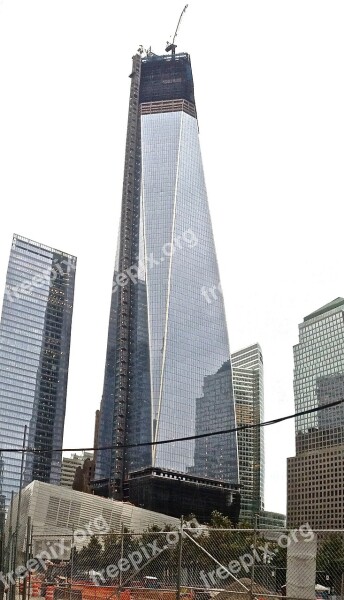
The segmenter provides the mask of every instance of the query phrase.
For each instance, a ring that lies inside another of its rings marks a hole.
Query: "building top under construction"
[[[160,55],[150,54],[142,58],[139,102],[143,103],[182,99],[195,104],[194,90],[191,63],[189,54],[185,53],[170,55]]]

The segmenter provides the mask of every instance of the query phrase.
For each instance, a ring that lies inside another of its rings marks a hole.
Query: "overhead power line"
[[[344,401],[344,398],[322,406],[309,409],[268,421],[252,424],[247,424],[232,428],[201,434],[170,439],[152,442],[144,442],[133,444],[126,444],[95,447],[67,448],[41,449],[26,447],[28,448],[0,448],[0,453],[29,453],[42,454],[56,452],[75,452],[90,451],[113,450],[127,448],[135,448],[160,445],[199,439],[237,432],[249,429],[259,428],[277,424],[278,423],[298,417],[318,412],[341,405]]]

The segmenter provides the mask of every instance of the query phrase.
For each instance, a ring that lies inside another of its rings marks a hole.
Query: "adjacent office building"
[[[238,427],[244,425],[253,425],[264,421],[264,398],[263,359],[262,352],[258,343],[231,354],[233,377],[233,381],[237,423]],[[238,432],[238,448],[241,501],[241,521],[247,521],[253,524],[256,516],[260,514],[264,507],[264,428],[248,428]]]
[[[76,472],[78,468],[84,466],[85,461],[93,460],[93,453],[84,451],[80,454],[75,453],[68,457],[63,457],[62,462],[61,477],[60,484],[61,486],[73,488],[75,477]]]
[[[195,432],[197,436],[222,430],[225,428],[223,419],[224,407],[228,403],[233,403],[233,388],[231,378],[231,364],[228,359],[215,374],[209,375],[204,378],[203,393],[201,397],[196,399],[196,411]],[[204,476],[213,479],[224,481],[230,481],[231,474],[237,467],[237,437],[234,435],[230,437],[231,448],[228,452],[228,445],[224,445],[222,435],[206,437],[201,437],[195,440],[194,465],[190,470],[190,474],[203,472]]]
[[[91,482],[93,482],[95,477],[95,462],[94,458],[86,458],[82,465],[78,466],[75,472],[74,480],[73,485],[73,489],[79,491],[87,493],[92,493],[92,487]]]
[[[65,411],[76,261],[75,257],[14,234],[8,267],[0,328],[0,444],[3,449],[23,446],[24,430],[27,426],[26,444],[43,452],[25,455],[23,474],[23,484],[36,480],[59,484],[61,471],[61,452],[52,452],[52,448],[62,448]],[[11,499],[11,493],[18,492],[21,475],[21,455],[3,452],[1,486],[7,508]]]
[[[286,514],[276,513],[277,512],[263,510],[259,515],[258,520],[258,525],[261,530],[272,529],[284,529],[286,526]]]
[[[295,424],[296,444],[296,456],[288,459],[287,468],[288,495],[287,500],[287,526],[294,527],[307,522],[314,529],[343,529],[344,525],[343,489],[344,483],[344,415],[343,404],[335,407],[298,417]],[[296,412],[323,406],[344,398],[344,298],[338,298],[307,316],[299,326],[299,342],[294,348],[294,392]]]
[[[192,478],[214,477],[238,486],[238,460],[235,434],[225,434],[217,438],[218,457],[212,466],[209,454],[197,454],[194,439],[167,444],[157,444],[164,440],[195,435],[197,427],[197,405],[202,412],[201,403],[209,412],[216,411],[223,428],[236,427],[230,354],[223,299],[220,291],[220,282],[201,157],[191,63],[188,53],[175,54],[173,46],[171,55],[134,55],[132,67],[119,245],[113,283],[104,384],[99,425],[99,446],[119,445],[117,449],[97,452],[96,477],[110,481],[111,496],[118,499],[123,498],[126,481],[142,470],[156,468],[165,473],[190,474],[190,490]],[[140,448],[123,448],[123,444],[154,443]],[[220,378],[223,392],[213,393],[212,388]]]

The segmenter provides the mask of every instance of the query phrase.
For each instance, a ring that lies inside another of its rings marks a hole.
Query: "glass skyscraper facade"
[[[326,405],[344,398],[344,298],[338,298],[305,317],[299,328],[299,343],[294,346],[294,395],[296,412],[319,407],[321,411],[297,417],[295,423],[296,447],[296,456],[288,459],[288,471],[287,526],[295,526],[307,522],[314,528],[332,529],[344,527],[343,487],[344,483],[344,412],[342,403],[333,408],[322,409]]]
[[[337,299],[304,318],[303,323],[299,325],[299,342],[294,348],[294,387],[295,409],[298,412],[333,402],[344,397],[344,298]],[[296,417],[296,446],[297,452],[310,450],[320,445],[324,447],[344,442],[344,413],[343,404],[317,413]]]
[[[2,455],[0,451],[0,539],[2,539],[2,534],[4,529],[5,519],[5,496],[2,491],[3,477],[3,464]]]
[[[75,257],[16,235],[13,238],[7,274],[0,329],[0,446],[5,449],[22,447],[24,430],[27,425],[26,445],[45,452],[25,455],[23,484],[38,480],[56,484],[60,482],[61,462],[61,452],[52,452],[52,448],[62,448],[65,412],[76,261]],[[21,455],[3,452],[0,488],[8,507],[12,492],[17,493],[20,484],[21,466]]]
[[[220,290],[220,283],[201,157],[191,64],[189,54],[164,55],[134,56],[132,69],[119,246],[114,275],[104,383],[99,426],[99,445],[127,445],[145,442],[153,444],[138,448],[122,448],[97,452],[96,478],[111,478],[115,497],[121,497],[123,482],[130,472],[149,467],[154,467],[202,476],[216,476],[233,483],[238,483],[237,447],[235,434],[218,436],[217,442],[223,457],[221,468],[209,471],[209,459],[198,460],[194,440],[157,445],[153,442],[194,435],[196,431],[196,406],[202,396],[209,412],[216,411],[222,429],[236,427],[230,355],[223,300]],[[222,370],[223,390],[221,395],[207,394],[207,378],[216,377],[225,363],[227,368]]]
[[[234,393],[237,423],[238,427],[246,425],[254,425],[264,421],[264,398],[263,359],[262,352],[258,343],[231,354],[232,364]],[[265,470],[264,441],[264,429],[257,427],[238,431],[238,449],[241,498],[241,520],[253,523],[256,515],[260,515],[264,507],[264,474]]]
[[[216,373],[205,377],[202,397],[196,399],[196,421],[195,434],[199,435],[224,430],[223,422],[224,408],[228,402],[233,403],[233,389],[231,375],[231,361],[226,361]],[[236,436],[230,436],[230,442],[232,446],[228,449],[228,443],[224,444],[222,435],[203,437],[195,440],[194,465],[190,473],[199,475],[202,471],[203,476],[213,479],[229,481],[231,474],[237,467],[238,456]]]

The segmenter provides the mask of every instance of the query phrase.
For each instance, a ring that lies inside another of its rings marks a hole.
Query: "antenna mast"
[[[188,4],[186,4],[183,9],[180,15],[175,32],[173,38],[172,42],[167,42],[167,45],[165,51],[168,52],[172,51],[172,56],[174,56],[176,47],[175,41],[180,25],[182,19],[185,12],[188,7]]]

